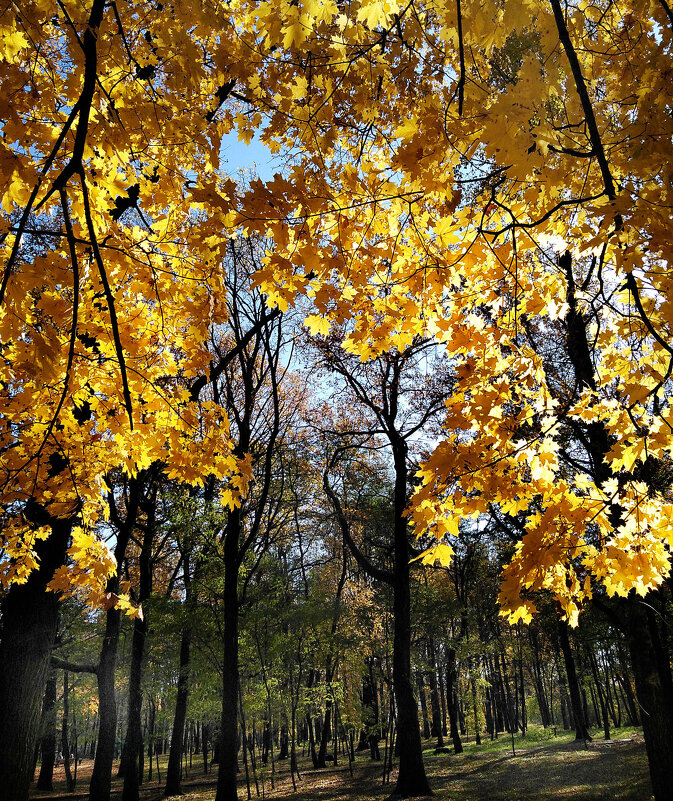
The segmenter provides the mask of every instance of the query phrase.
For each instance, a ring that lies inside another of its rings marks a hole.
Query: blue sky
[[[223,137],[221,148],[222,169],[232,177],[239,169],[245,171],[250,170],[264,180],[268,180],[277,172],[281,171],[282,166],[280,160],[272,155],[255,135],[249,145],[237,139],[237,132],[233,131]]]

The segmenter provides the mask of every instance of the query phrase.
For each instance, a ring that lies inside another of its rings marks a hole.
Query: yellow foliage
[[[0,302],[0,440],[3,510],[14,510],[31,497],[63,516],[81,506],[80,532],[73,538],[71,586],[100,585],[107,559],[88,533],[104,515],[104,476],[119,468],[129,475],[160,461],[169,477],[198,485],[209,472],[227,480],[223,503],[237,504],[251,481],[250,465],[233,457],[226,420],[214,404],[190,398],[189,385],[208,369],[210,328],[226,314],[220,257],[235,230],[269,237],[274,243],[257,281],[270,303],[285,311],[302,296],[314,303],[305,325],[316,335],[347,324],[344,348],[366,360],[431,334],[456,366],[456,390],[447,404],[444,435],[422,466],[409,514],[419,533],[459,536],[459,521],[498,505],[505,514],[528,513],[522,546],[506,570],[502,604],[506,613],[526,621],[534,609],[525,592],[552,592],[571,624],[597,580],[613,593],[646,592],[667,572],[671,545],[670,509],[664,495],[640,487],[637,470],[648,461],[671,458],[670,346],[673,322],[670,222],[673,207],[670,27],[660,2],[606,4],[599,27],[580,5],[567,22],[595,122],[594,135],[553,14],[552,2],[463,0],[459,38],[456,3],[361,0],[350,5],[304,0],[175,2],[164,8],[143,0],[118,5],[119,24],[103,0],[63,0],[57,15],[48,3],[23,3],[20,19],[8,11],[0,26],[3,137],[0,148],[2,286]],[[593,351],[593,386],[576,398],[573,377],[549,378],[544,342],[568,322],[572,297],[557,256],[567,248],[579,273],[572,295]],[[234,130],[246,142],[257,132],[273,151],[288,156],[284,174],[239,189],[219,171],[221,136]],[[576,426],[602,425],[611,447],[604,459],[614,484],[564,460],[562,430],[569,418]],[[3,530],[2,582],[23,581],[35,565],[31,534],[18,522]],[[96,82],[85,82],[83,37],[95,48]],[[610,507],[618,502],[623,522],[616,524]],[[60,573],[53,588],[69,592]]]

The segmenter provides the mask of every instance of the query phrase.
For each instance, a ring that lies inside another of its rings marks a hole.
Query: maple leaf
[[[325,336],[329,333],[330,327],[330,322],[328,318],[318,315],[309,315],[304,321],[305,326],[308,328],[312,336],[318,334]]]
[[[438,561],[441,567],[449,567],[454,555],[454,549],[449,545],[445,543],[439,543],[425,550],[420,554],[409,561],[413,562],[419,560],[425,565],[435,565]]]

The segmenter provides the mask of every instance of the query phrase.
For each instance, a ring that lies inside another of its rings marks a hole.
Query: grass
[[[571,799],[575,801],[650,801],[651,792],[645,751],[640,731],[635,729],[617,729],[609,742],[599,739],[600,731],[592,743],[575,744],[571,733],[532,727],[527,737],[514,736],[514,755],[511,736],[503,735],[494,741],[486,740],[479,746],[467,741],[464,754],[434,753],[434,742],[426,741],[424,751],[426,769],[435,799],[439,801],[547,801],[551,799]],[[394,789],[395,769],[388,784],[382,785],[382,763],[372,763],[366,754],[358,754],[353,767],[354,777],[350,776],[347,759],[340,755],[339,764],[320,771],[312,770],[305,755],[299,762],[301,777],[295,794],[290,780],[288,761],[276,763],[273,790],[268,767],[263,775],[258,774],[260,798],[269,799],[291,798],[295,801],[360,801],[388,798]],[[216,772],[203,776],[201,764],[195,755],[193,768],[183,781],[184,801],[214,801]],[[74,797],[65,794],[63,766],[55,771],[55,791],[51,793],[32,793],[36,799],[85,798],[92,764],[86,760],[79,768],[78,786]],[[144,782],[142,793],[144,801],[158,801],[162,796],[162,787],[156,782],[156,771],[154,782]],[[113,800],[121,797],[121,779],[113,781]],[[244,776],[241,772],[239,797],[244,801],[247,795]],[[251,777],[252,801],[257,799],[256,789]],[[161,767],[163,779],[165,773],[165,757]]]
[[[499,742],[469,747],[460,756],[450,755],[437,765],[441,758],[428,755],[426,762],[436,796],[443,801],[473,801],[477,799],[491,799],[499,801],[541,801],[570,798],[574,801],[593,801],[601,798],[616,801],[649,801],[651,794],[646,756],[641,736],[632,729],[617,730],[610,741],[596,740],[585,747],[583,743],[576,744],[572,736],[565,732],[554,738],[534,731],[526,738],[514,737],[515,754],[512,754],[512,737],[500,737]]]

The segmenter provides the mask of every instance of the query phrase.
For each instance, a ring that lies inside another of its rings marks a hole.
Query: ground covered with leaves
[[[527,738],[515,737],[513,754],[511,738],[505,736],[479,746],[467,742],[463,754],[437,753],[429,742],[425,752],[426,767],[435,798],[441,801],[545,801],[549,799],[572,799],[576,801],[649,801],[651,794],[646,757],[642,736],[631,728],[616,731],[612,740],[595,739],[592,743],[574,743],[566,732],[552,737],[550,732],[533,732]],[[309,769],[308,757],[302,756],[299,761],[300,775],[295,792],[289,774],[289,762],[283,761],[274,766],[273,787],[270,768],[250,776],[250,800],[291,798],[295,801],[359,801],[389,797],[394,789],[395,767],[388,782],[383,784],[383,764],[370,761],[366,754],[357,754],[351,773],[346,755],[339,755],[339,763],[324,770]],[[195,760],[183,783],[183,801],[213,801],[215,794],[216,772],[203,775],[201,763]],[[32,793],[38,799],[86,798],[91,763],[85,760],[79,767],[78,785],[74,794],[65,793],[63,766],[56,769],[54,793]],[[156,780],[156,770],[153,781],[145,781],[142,792],[144,801],[159,801],[164,787]],[[246,775],[241,770],[240,799],[247,799]],[[121,797],[121,780],[116,779],[113,798]]]

